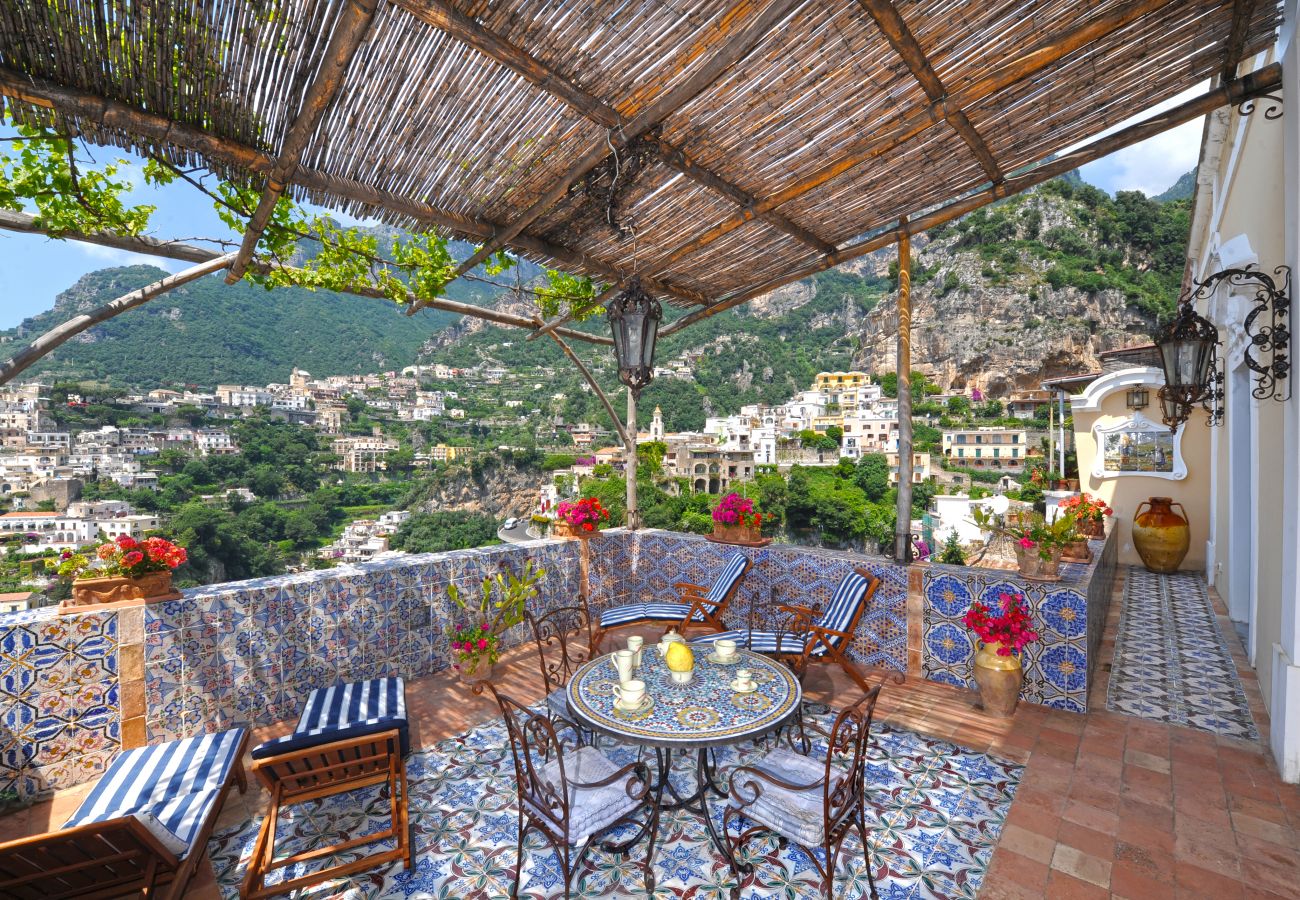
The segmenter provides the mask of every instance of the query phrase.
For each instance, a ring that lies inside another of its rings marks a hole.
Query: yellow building
[[[449,462],[465,456],[473,449],[468,447],[451,446],[439,443],[431,449],[431,458],[436,462]]]
[[[862,387],[871,383],[871,377],[867,373],[856,371],[848,372],[823,372],[816,375],[813,389],[829,393],[841,391],[846,389]]]

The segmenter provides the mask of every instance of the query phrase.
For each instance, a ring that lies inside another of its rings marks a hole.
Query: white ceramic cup
[[[741,669],[737,670],[735,681],[733,683],[742,690],[748,690],[753,686],[752,673],[749,669]]]
[[[719,639],[714,642],[715,653],[719,660],[729,660],[735,656],[737,649],[737,641],[728,639]]]
[[[641,705],[646,695],[646,687],[643,681],[633,679],[622,684],[612,685],[612,691],[616,699],[616,704],[625,709],[634,709]]]
[[[644,644],[644,637],[637,635],[627,638],[627,649],[634,654],[634,666],[639,668],[641,664],[642,649]]]
[[[618,674],[620,684],[627,684],[632,678],[635,659],[635,654],[630,650],[625,649],[616,651],[612,654],[614,665]]]

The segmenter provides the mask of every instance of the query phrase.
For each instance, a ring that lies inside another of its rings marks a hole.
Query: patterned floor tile
[[[882,900],[975,897],[1020,779],[1023,767],[877,722],[868,773],[878,813],[870,851]],[[315,898],[445,898],[508,896],[515,872],[515,791],[503,726],[493,723],[407,758],[416,864],[409,872],[399,865],[338,880],[296,896]],[[724,861],[712,850],[702,821],[690,812],[663,815],[655,854],[656,898],[723,898],[728,896],[732,877]],[[380,787],[300,807],[281,826],[277,842],[285,855],[349,834],[375,833],[383,827],[385,807]],[[775,897],[799,900],[821,896],[811,860],[799,847],[762,839],[749,843],[745,856],[756,872],[741,894],[744,899]],[[593,849],[572,894],[574,898],[643,897],[640,845],[625,859]],[[260,822],[253,820],[214,836],[208,847],[222,895],[235,898]],[[563,895],[558,857],[534,834],[525,847],[520,896],[549,900]],[[850,837],[836,880],[836,897],[865,898],[868,882],[860,843]],[[747,745],[718,751],[723,775],[733,766],[752,760],[762,747]],[[605,746],[619,764],[636,759],[635,748]],[[722,826],[722,803],[710,804],[717,828]]]
[[[1204,581],[1199,576],[1187,574],[1159,575],[1135,567],[1128,570],[1106,706],[1112,710],[1147,719],[1189,726],[1217,734],[1255,740],[1259,736],[1231,655],[1224,643]]]

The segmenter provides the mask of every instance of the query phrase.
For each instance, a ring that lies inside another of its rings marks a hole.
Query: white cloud
[[[1149,195],[1161,193],[1172,185],[1181,175],[1195,167],[1199,156],[1204,117],[1199,117],[1081,168],[1084,180],[1112,193],[1119,190],[1139,190]],[[1108,135],[1201,95],[1206,91],[1208,84],[1202,84],[1190,89],[1139,114],[1121,122],[1097,136]],[[1076,144],[1063,152],[1071,152],[1082,144]]]
[[[122,250],[91,243],[75,242],[77,249],[86,256],[98,262],[102,267],[140,265],[153,265],[174,272],[184,268],[185,264],[180,261]]]

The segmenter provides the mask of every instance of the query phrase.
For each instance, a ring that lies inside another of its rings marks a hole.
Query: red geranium
[[[586,497],[576,502],[566,501],[559,504],[556,511],[557,517],[571,525],[587,532],[593,531],[599,528],[602,522],[608,521],[609,513],[596,497]]]
[[[981,601],[974,601],[964,616],[964,623],[975,632],[985,644],[997,644],[997,654],[1009,656],[1019,652],[1028,643],[1039,640],[1039,636],[1032,626],[1032,621],[1028,613],[1024,596],[1018,593],[1004,592],[999,595],[998,614],[994,616]]]

